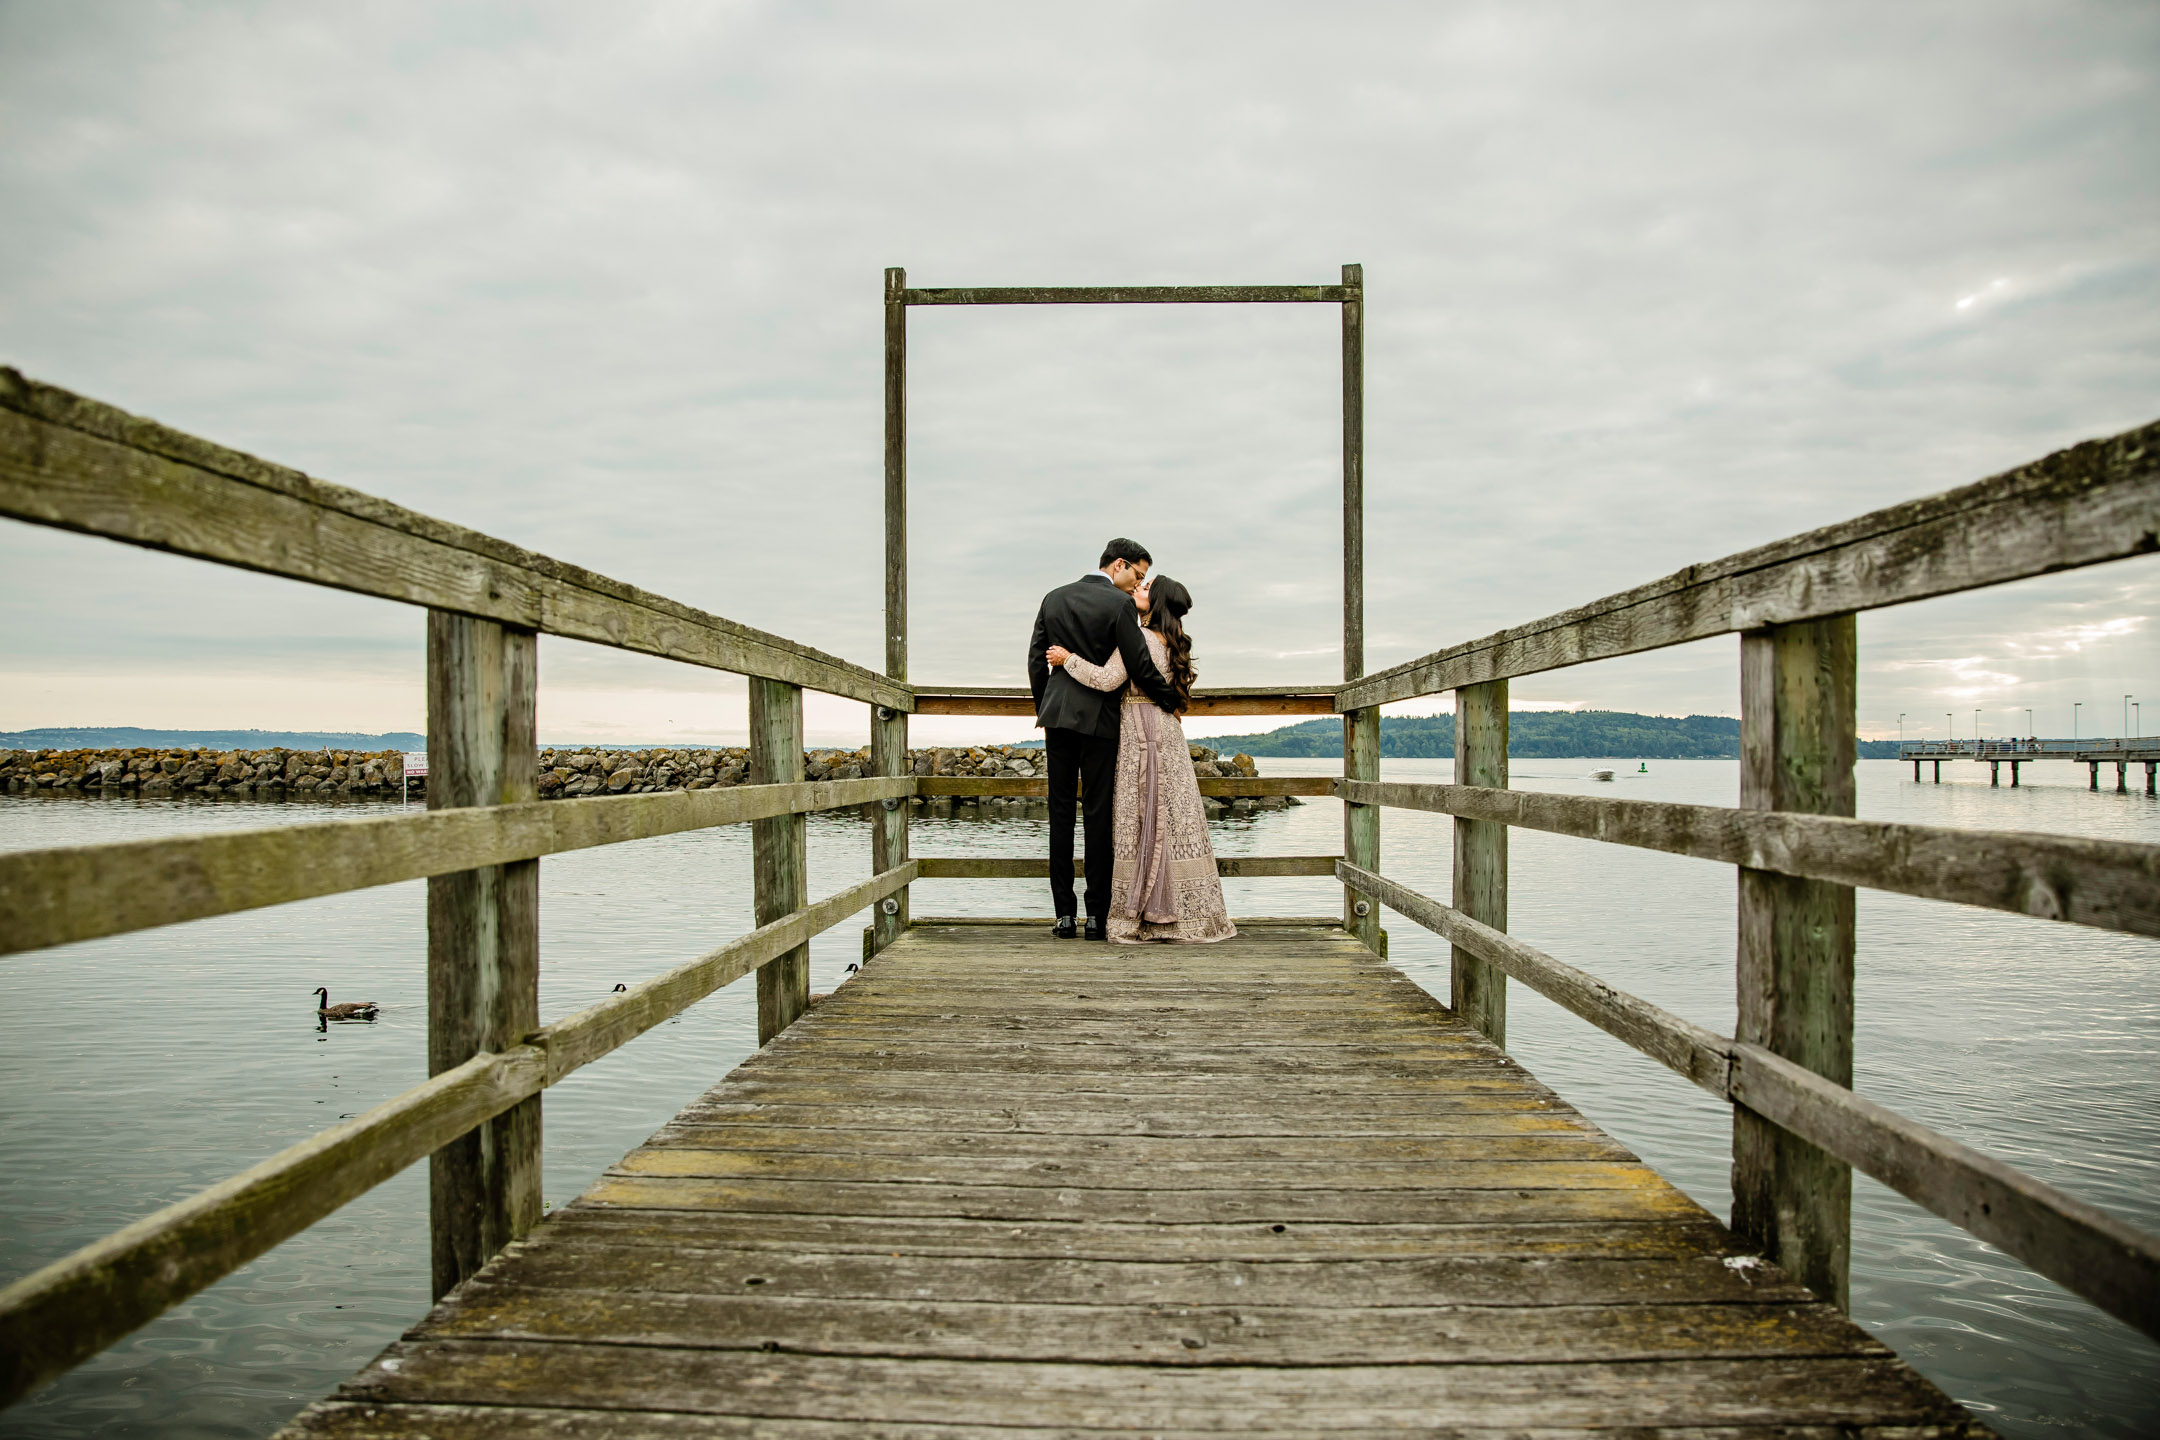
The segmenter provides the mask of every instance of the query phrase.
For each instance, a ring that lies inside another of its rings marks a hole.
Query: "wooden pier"
[[[1940,783],[1943,760],[1967,759],[1990,766],[1991,786],[2000,786],[2003,768],[2008,768],[2012,788],[2020,786],[2022,766],[2044,759],[2066,760],[2088,766],[2088,789],[2099,791],[2102,765],[2114,765],[2115,793],[2129,793],[2129,767],[2142,765],[2144,773],[2144,794],[2153,795],[2160,793],[2160,737],[2069,739],[2023,738],[1909,742],[1900,746],[1899,761],[1912,763],[1914,782],[1922,781],[1922,765],[1932,765],[1934,783]]]
[[[1957,1406],[1829,1305],[1735,1247],[1731,1233],[1341,928],[1252,925],[1222,946],[1129,948],[1054,941],[1043,926],[928,923],[908,935],[590,1188],[473,1277],[358,1377],[285,1430],[287,1440],[724,1434],[1194,1432],[1238,1434],[1716,1427],[1821,1426],[1845,1435],[1892,1427],[1906,1440],[1982,1433]]]
[[[2160,423],[2070,448],[1991,478],[1778,541],[1368,674],[1363,619],[1363,271],[1347,265],[1337,285],[922,290],[885,275],[885,620],[880,671],[0,370],[0,515],[411,606],[425,613],[430,780],[426,812],[0,854],[0,957],[376,885],[427,879],[428,1077],[392,1098],[0,1289],[0,1405],[26,1395],[412,1164],[428,1164],[434,1312],[292,1434],[352,1436],[1074,1434],[1577,1433],[1907,1437],[1985,1432],[1848,1321],[1852,1172],[1861,1170],[2149,1335],[2160,1336],[2160,1238],[1854,1092],[1855,890],[1864,887],[2160,939],[2160,845],[1864,821],[1855,817],[1857,613],[2160,550]],[[1201,693],[1206,714],[1342,716],[1342,777],[1205,778],[1204,795],[1323,795],[1342,805],[1340,854],[1225,858],[1224,874],[1339,879],[1339,917],[1252,922],[1222,947],[1116,947],[1050,940],[1045,923],[918,921],[909,894],[918,879],[1042,883],[1043,858],[912,855],[908,801],[933,794],[1043,795],[1045,781],[912,774],[910,714],[1016,714],[1015,692],[909,679],[905,332],[913,305],[1291,303],[1341,307],[1343,678]],[[1734,807],[1517,792],[1508,783],[1510,679],[1721,636],[1737,639],[1742,763]],[[1732,865],[1739,886],[1734,1035],[1714,1034],[1509,935],[1508,837],[1518,827]],[[538,801],[533,747],[540,633],[747,676],[751,784],[725,789]],[[567,850],[748,823],[755,928],[571,1015],[539,1014],[539,864]],[[545,1223],[539,1188],[545,1090],[735,981],[755,976],[761,1052]],[[1735,1194],[1727,1230],[1516,1066],[1506,1053],[1509,986],[1524,984],[1729,1106]],[[1458,716],[1454,785],[1382,780],[1380,707],[1446,692]],[[1453,817],[1453,892],[1446,903],[1388,878],[1380,827],[1390,807]],[[867,707],[871,774],[811,784],[801,769],[806,689]],[[844,808],[867,819],[871,877],[821,895],[805,863],[804,815]],[[1384,910],[1451,943],[1445,1001],[1385,966]],[[868,914],[862,976],[810,1009],[809,940]]]

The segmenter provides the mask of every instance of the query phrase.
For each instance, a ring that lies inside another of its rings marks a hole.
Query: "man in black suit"
[[[1084,795],[1087,897],[1086,939],[1104,940],[1112,877],[1112,816],[1123,694],[1094,690],[1049,666],[1045,651],[1058,644],[1096,665],[1107,663],[1114,652],[1122,655],[1129,677],[1165,710],[1175,710],[1176,697],[1151,660],[1130,594],[1144,579],[1152,561],[1146,549],[1130,539],[1112,539],[1101,554],[1099,570],[1050,592],[1043,600],[1030,639],[1028,667],[1039,726],[1044,728],[1049,790],[1051,883],[1058,936],[1071,939],[1078,933],[1072,868],[1076,778]]]

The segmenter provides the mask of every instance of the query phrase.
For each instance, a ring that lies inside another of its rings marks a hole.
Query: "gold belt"
[[[1127,694],[1123,699],[1123,704],[1148,704],[1153,702],[1144,694]]]

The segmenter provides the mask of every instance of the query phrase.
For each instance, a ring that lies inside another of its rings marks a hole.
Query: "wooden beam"
[[[1854,818],[1444,785],[1346,782],[1336,786],[1344,799],[1471,818],[1785,874],[2152,936],[2160,936],[2160,845],[2008,831],[1982,831],[1859,820]]]
[[[1364,582],[1363,451],[1364,385],[1362,265],[1346,263],[1342,268],[1341,351],[1342,410],[1343,590],[1343,671],[1346,684],[1364,675]],[[1376,774],[1357,778],[1377,779]]]
[[[1651,583],[1397,665],[1344,688],[1337,701],[1344,710],[1425,696],[1472,683],[1521,676],[1778,623],[1792,623],[1970,590],[2160,550],[2160,421],[2105,439],[2088,441],[1993,478],[1683,570]]]
[[[700,957],[555,1022],[527,1038],[547,1054],[546,1083],[552,1084],[670,1019],[717,990],[754,970],[760,972],[808,945],[809,940],[888,897],[903,892],[919,872],[914,862],[905,863],[779,918]]]
[[[1344,286],[1196,286],[915,288],[904,290],[906,305],[1132,304],[1245,303],[1337,303],[1345,298]]]
[[[907,485],[906,285],[904,268],[892,267],[885,271],[884,356],[885,674],[889,679],[904,683],[907,677]]]
[[[914,872],[905,865],[807,907],[647,982],[539,1030],[499,1053],[482,1054],[346,1122],[311,1137],[243,1172],[91,1244],[0,1290],[0,1405],[11,1403],[460,1136],[510,1110],[572,1073],[905,885]]]
[[[928,856],[914,859],[922,879],[1047,879],[1049,862],[1046,858],[1024,857]],[[1218,873],[1225,878],[1259,878],[1329,876],[1335,874],[1337,856],[1217,856]],[[1075,860],[1075,877],[1084,874],[1080,861]]]
[[[495,539],[207,442],[0,368],[0,515],[144,547],[730,672],[782,680],[873,704],[911,708],[908,688],[844,660]]]
[[[2149,1335],[2160,1336],[2160,1238],[1862,1097],[1787,1059],[1708,1031],[1393,881],[1343,864],[1341,878],[1458,946],[1472,949],[1507,974],[1700,1086],[1814,1145],[1999,1248]]]
[[[501,1053],[538,1026],[539,916],[538,860],[522,860],[435,875],[427,883],[428,1068],[431,1076],[448,1073],[482,1053]],[[536,736],[537,650],[535,633],[436,609],[427,621],[429,810],[535,803],[537,799]],[[538,1223],[541,1213],[541,1113],[536,1095],[438,1148],[430,1163],[431,1291],[438,1300]]]
[[[1377,779],[1379,772],[1379,712],[1376,706],[1344,715],[1344,782],[1369,782]],[[1344,862],[1372,872],[1379,867],[1380,831],[1380,808],[1348,801],[1342,806]],[[1376,954],[1382,953],[1381,927],[1377,901],[1351,888],[1344,888],[1342,926]]]
[[[1310,688],[1296,692],[1244,692],[1196,691],[1185,716],[1274,715],[1331,715],[1337,713],[1332,687],[1324,691]],[[915,714],[928,715],[1002,716],[1032,718],[1035,712],[1032,697],[1026,689],[968,692],[955,689],[916,692]]]
[[[1047,926],[1041,916],[992,917],[984,916],[926,916],[917,918],[914,923],[919,927],[992,927],[1015,926],[1026,927]],[[1241,929],[1254,927],[1340,930],[1338,917],[1330,916],[1293,916],[1233,917],[1233,923]]]
[[[1730,1096],[1737,1106],[1793,1133],[2012,1256],[2144,1333],[2160,1339],[2160,1239],[2029,1175],[1834,1084],[1805,1067],[1753,1045],[1734,1044]]]
[[[793,784],[803,777],[803,711],[801,687],[753,678],[749,688],[749,777],[753,784]],[[806,833],[802,817],[791,814],[753,821],[754,913],[760,926],[774,921],[802,907],[807,897]],[[808,943],[758,970],[759,1044],[764,1045],[794,1022],[808,1006],[809,986]]]
[[[1461,911],[1344,861],[1337,869],[1346,884],[1356,887],[1490,967],[1525,984],[1543,996],[1663,1064],[1722,1099],[1726,1097],[1729,1040],[1611,986],[1584,971],[1556,959]]]
[[[909,828],[910,808],[905,799],[895,798],[878,804],[872,811],[872,873],[882,875],[906,864],[909,858]],[[908,768],[908,716],[903,712],[874,708],[871,719],[872,767],[880,776],[898,780]],[[891,897],[893,912],[886,914],[883,896],[871,924],[871,954],[883,950],[907,930],[909,923],[909,890],[903,886]]]
[[[1197,783],[1203,796],[1219,798],[1285,796],[1331,796],[1338,781],[1328,776],[1279,776],[1200,779]],[[915,778],[915,793],[925,797],[946,796],[1048,797],[1047,779],[1033,779],[962,776],[924,776]],[[5,856],[0,856],[0,873],[4,873]]]
[[[719,788],[430,811],[370,819],[164,837],[0,854],[0,955],[315,897],[575,850],[793,813],[848,808],[914,794],[912,777]]]
[[[1851,886],[1741,867],[1739,880],[1736,1040],[1779,1054],[1849,1091],[1852,1082],[1855,892]],[[1741,808],[1851,817],[1855,806],[1857,640],[1854,616],[1846,616],[1750,631],[1742,639]],[[1848,1164],[1743,1106],[1734,1109],[1732,1229],[1800,1282],[1841,1309],[1849,1308],[1851,1173]]]
[[[1457,816],[1453,826],[1453,892],[1455,909],[1497,931],[1505,931],[1508,921],[1508,827],[1487,821]],[[1508,681],[1502,680],[1457,689],[1455,700],[1454,774],[1460,783],[1503,790],[1508,787]],[[1460,1016],[1504,1049],[1506,1042],[1506,971],[1496,968],[1476,950],[1458,945],[1451,952],[1451,1004]]]
[[[545,1056],[530,1046],[516,1046],[503,1053],[483,1053],[351,1120],[302,1141],[250,1169],[121,1229],[0,1290],[0,1405],[15,1401],[444,1145],[536,1094],[543,1083]]]

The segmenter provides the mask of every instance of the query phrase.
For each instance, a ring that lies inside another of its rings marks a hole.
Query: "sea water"
[[[425,1075],[424,885],[413,882],[0,959],[0,1283],[16,1277],[410,1086]],[[2160,942],[1863,890],[1860,894],[1856,1085],[1860,1092],[2154,1231],[2160,1223]],[[0,1415],[0,1436],[261,1436],[341,1381],[427,1309],[426,1166],[412,1168]],[[1854,1317],[2005,1435],[2126,1437],[2160,1433],[2160,1347],[1866,1178],[1855,1181]],[[1736,882],[1731,867],[1516,829],[1511,836],[1510,929],[1529,943],[1707,1027],[1731,1033]],[[557,1018],[749,929],[749,830],[738,826],[547,857],[542,869],[542,1019]],[[742,981],[546,1092],[545,1198],[560,1206],[755,1048],[754,987]],[[1510,987],[1509,1047],[1534,1073],[1721,1218],[1728,1213],[1728,1107],[1516,984]],[[2160,804],[2140,793],[2088,792],[2082,766],[2034,764],[2023,787],[1990,788],[1980,765],[1946,766],[1946,784],[1913,784],[1909,768],[1883,760],[1859,766],[1864,818],[2160,842]],[[15,849],[386,814],[382,805],[0,797],[0,848]],[[1516,760],[1518,789],[1727,805],[1738,796],[1734,761]],[[1219,854],[1337,854],[1340,806],[1314,799],[1292,809],[1215,822]],[[1449,818],[1391,809],[1382,816],[1383,872],[1444,900],[1451,870]],[[1041,855],[1044,821],[916,818],[915,854]],[[1011,881],[922,881],[913,888],[915,914],[1049,915],[1045,886]],[[868,825],[852,814],[811,817],[808,846],[813,897],[868,876]],[[1228,881],[1233,914],[1338,914],[1341,888],[1323,878]],[[1391,959],[1445,999],[1447,946],[1389,911]],[[859,954],[863,915],[812,942],[813,989],[830,989]],[[384,1007],[375,1023],[316,1027],[314,987]],[[1446,781],[1447,761],[1387,760],[1386,779]],[[1261,761],[1264,774],[1339,774],[1339,761]]]

